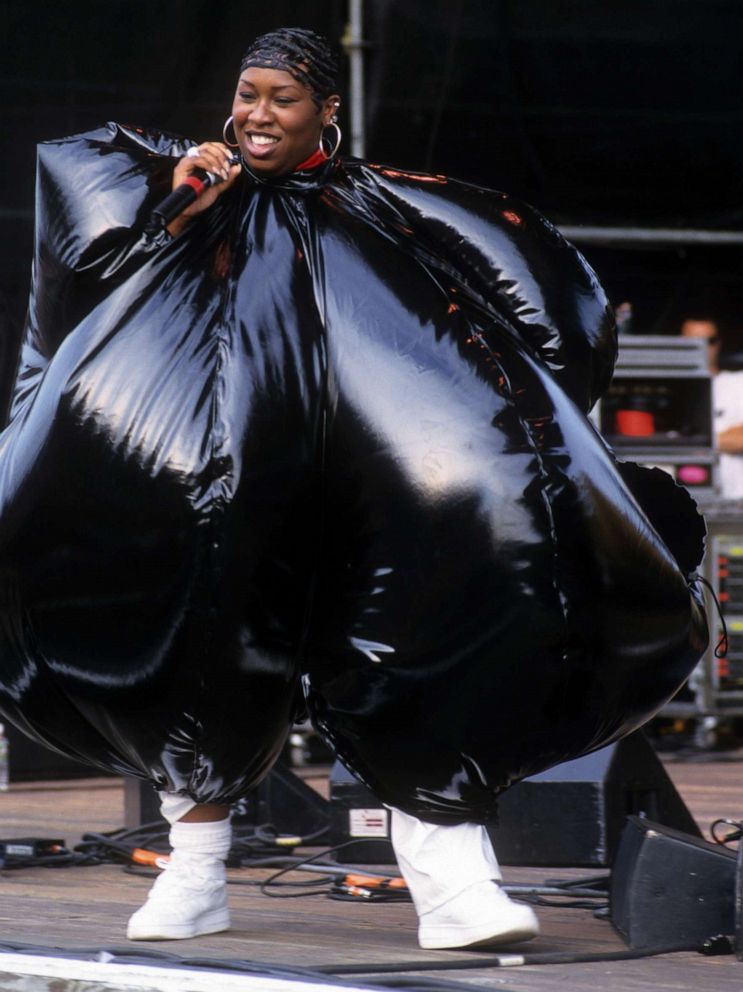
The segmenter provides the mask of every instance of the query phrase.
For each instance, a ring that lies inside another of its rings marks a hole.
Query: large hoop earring
[[[233,115],[230,115],[225,122],[223,126],[222,133],[225,144],[229,146],[234,148],[239,147],[239,143],[236,140],[234,143],[230,141],[227,136],[227,130],[229,126],[233,124]],[[233,128],[233,136],[235,136],[234,133],[234,125]]]
[[[319,149],[326,154],[332,159],[336,155],[342,139],[342,133],[340,127],[336,121],[332,120],[329,124],[323,126],[320,136],[319,145]],[[324,131],[331,126],[337,130],[336,139],[331,151],[327,151],[323,144]]]

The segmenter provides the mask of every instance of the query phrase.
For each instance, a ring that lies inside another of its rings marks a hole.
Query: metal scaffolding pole
[[[562,234],[570,240],[575,242],[614,245],[664,244],[677,245],[705,244],[710,245],[728,245],[743,244],[743,230],[722,230],[675,228],[618,227],[608,226],[577,225],[557,225]]]
[[[363,0],[349,0],[348,21],[342,44],[349,58],[349,69],[351,154],[361,158],[365,157],[365,126],[364,63],[363,52],[365,45],[363,38]]]

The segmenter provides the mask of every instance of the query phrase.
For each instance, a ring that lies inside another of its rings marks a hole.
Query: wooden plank
[[[230,871],[233,927],[229,932],[186,941],[133,944],[124,941],[125,920],[144,898],[151,881],[123,873],[120,867],[109,865],[92,868],[15,870],[0,872],[0,932],[3,940],[67,948],[118,947],[131,951],[157,949],[181,956],[202,955],[212,958],[246,959],[304,967],[374,962],[478,960],[476,953],[423,951],[417,947],[415,914],[410,904],[376,904],[337,902],[322,896],[297,899],[277,899],[262,895],[256,886],[243,884],[267,877],[267,871]],[[714,992],[739,992],[743,984],[743,965],[730,957],[709,959],[693,953],[654,959],[494,970],[421,973],[426,977],[446,978],[457,983],[471,981],[508,989],[553,992],[567,988],[581,992],[626,990],[632,992],[695,990]],[[103,831],[117,828],[123,821],[123,789],[118,779],[58,783],[13,785],[8,793],[0,794],[0,836],[62,836],[72,844],[87,830]],[[667,770],[704,831],[716,816],[742,817],[741,761],[667,761]],[[581,953],[624,949],[624,945],[606,921],[595,919],[589,909],[539,908],[543,931],[538,939],[512,949],[521,953],[558,951]],[[506,882],[539,883],[546,878],[584,876],[595,872],[548,869],[507,868]],[[322,775],[316,785],[327,788]]]

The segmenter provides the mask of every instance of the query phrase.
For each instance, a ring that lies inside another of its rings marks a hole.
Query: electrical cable
[[[466,970],[557,964],[604,962],[631,960],[674,953],[705,952],[699,944],[687,943],[642,949],[584,953],[562,952],[539,952],[528,954],[510,953],[444,961],[438,960],[397,962],[388,964],[320,965],[313,969],[323,974],[342,975],[372,975],[402,972]],[[721,954],[732,953],[732,943],[729,948],[715,950],[707,953]]]
[[[235,845],[231,850],[227,863],[249,868],[278,867],[278,871],[264,880],[227,878],[227,885],[258,887],[263,894],[275,898],[296,898],[319,895],[358,901],[359,896],[333,889],[350,879],[353,888],[353,881],[360,878],[358,866],[345,865],[326,861],[328,855],[358,842],[352,840],[323,850],[312,857],[279,855],[257,858],[234,857]],[[401,879],[388,877],[371,869],[364,869],[364,881],[371,885],[379,884],[379,891],[369,892],[370,901],[410,901],[410,896]],[[124,868],[125,873],[145,878],[156,878],[159,872],[139,865],[127,864]],[[319,872],[320,879],[280,881],[282,876],[295,871]],[[292,893],[271,891],[271,887],[304,890]],[[267,828],[262,827],[259,835],[265,840],[271,834]],[[294,841],[304,845],[306,838],[295,837]],[[402,888],[395,888],[395,882],[401,882]],[[313,839],[323,832],[318,832],[309,839]]]
[[[697,573],[694,573],[688,577],[690,581],[699,581],[709,592],[714,603],[720,624],[721,630],[720,636],[714,650],[714,658],[721,659],[727,656],[729,645],[728,631],[723,610],[713,586],[705,577]]]
[[[699,953],[712,956],[732,953],[732,942],[726,938],[712,938],[701,945],[691,943],[648,948],[641,950],[625,950],[577,954],[567,952],[522,954],[474,955],[464,959],[404,961],[386,964],[322,965],[304,968],[252,961],[244,959],[205,958],[197,956],[181,956],[158,950],[109,947],[66,949],[54,949],[3,940],[0,944],[0,952],[29,953],[64,958],[79,959],[93,955],[95,960],[106,960],[127,963],[162,964],[211,970],[219,969],[237,972],[258,973],[271,977],[295,977],[316,980],[320,975],[342,988],[346,983],[334,978],[341,975],[364,974],[378,976],[403,972],[432,971],[475,970],[531,965],[602,962],[639,959],[673,953]],[[381,987],[400,987],[399,983],[386,984],[384,979],[376,977],[374,982]],[[446,987],[453,989],[460,988],[478,992],[478,986],[456,986],[449,983]],[[414,992],[414,986],[408,985],[402,987]]]
[[[324,984],[345,988],[358,986],[341,978],[319,973],[315,969],[242,959],[232,959],[177,955],[169,952],[144,948],[133,951],[129,948],[111,947],[60,949],[3,940],[0,944],[0,953],[18,953],[71,960],[93,960],[101,962],[120,964],[133,964],[202,970],[216,975],[221,972],[251,974],[277,979],[290,979],[316,982],[321,978]],[[404,978],[393,974],[377,978],[367,984],[369,989],[399,988],[409,992],[427,992],[434,989],[443,992],[492,992],[492,987],[467,982],[466,984],[426,977]],[[500,985],[499,992],[515,992]]]
[[[479,984],[453,982],[448,979],[440,979],[418,976],[412,978],[392,975],[377,977],[370,984],[364,983],[368,989],[385,988],[400,989],[406,992],[431,992],[438,990],[442,992],[494,992],[491,985],[486,986]],[[498,992],[510,992],[499,985]]]
[[[311,843],[326,834],[326,826],[306,836],[281,836],[271,823],[248,827],[237,827],[227,863],[231,867],[262,868],[275,867],[279,870],[265,880],[228,879],[228,884],[258,888],[261,893],[272,898],[299,898],[323,895],[338,901],[363,901],[370,903],[410,901],[410,894],[402,879],[386,876],[376,871],[327,861],[328,856],[356,842],[352,840],[326,849],[311,857],[287,856],[285,849]],[[54,854],[10,860],[6,867],[78,867],[120,863],[125,873],[144,878],[156,878],[159,872],[151,870],[161,857],[167,857],[168,827],[161,820],[129,829],[119,829],[105,833],[87,832],[72,853],[61,847]],[[605,898],[606,892],[589,888],[586,883],[604,884],[605,876],[595,876],[589,879],[556,880],[543,886],[519,885],[503,886],[507,893],[535,905],[593,909],[598,917],[603,917],[603,909],[588,900]],[[317,879],[282,881],[282,876],[295,871],[317,871],[321,877]]]
[[[325,894],[325,891],[314,893],[295,893],[295,894],[271,892],[267,887],[276,884],[289,887],[300,883],[277,883],[278,879],[291,871],[300,869],[299,864],[282,868],[260,884],[260,890],[262,894],[275,898],[296,898],[308,895]],[[326,858],[329,854],[346,848],[353,844],[359,843],[355,840],[350,840],[326,849],[312,857],[303,859],[302,864],[309,864],[318,863],[322,858]],[[332,877],[329,881],[333,881]]]
[[[37,854],[5,854],[3,868],[96,866],[103,864],[121,864],[128,866],[132,862],[151,865],[157,862],[158,857],[167,857],[169,849],[169,826],[161,820],[131,828],[121,828],[107,832],[87,832],[71,852],[62,843]],[[314,842],[326,834],[328,828],[324,827],[304,837],[292,835],[282,837],[271,823],[248,828],[236,826],[227,864],[231,867],[275,866],[278,861],[283,865],[287,850]]]
[[[600,906],[596,906],[596,902],[589,899],[566,899],[562,900],[552,899],[539,895],[535,895],[531,897],[521,897],[521,901],[527,902],[531,905],[549,908],[574,909],[589,909],[593,911],[595,915],[604,909],[608,909],[608,902]],[[596,918],[604,918],[601,916],[596,916]]]
[[[681,944],[635,950],[585,953],[557,952],[522,954],[510,953],[446,961],[437,960],[406,961],[387,964],[321,965],[301,972],[305,975],[374,975],[380,987],[402,987],[409,991],[453,987],[434,980],[418,980],[417,986],[396,978],[382,979],[377,976],[394,976],[404,972],[465,970],[535,965],[620,961],[681,952],[697,952],[709,954],[733,953],[733,940],[723,936],[707,940],[701,947],[697,944]],[[325,861],[328,855],[355,844],[355,839],[328,848],[309,858],[282,855],[284,865],[264,881],[232,879],[229,884],[251,885],[272,898],[291,898],[327,894],[334,898],[359,898],[327,889],[340,879],[355,878],[360,868]],[[72,853],[63,848],[60,854],[28,859],[27,863],[52,864],[120,862],[131,857],[134,842],[160,843],[167,835],[160,824],[150,824],[131,830],[113,831],[107,834],[88,833]],[[608,914],[608,906],[596,908],[588,899],[605,898],[610,875],[551,881],[543,886],[516,885],[504,887],[513,894],[528,901],[544,899],[544,893],[571,898],[569,902],[540,902],[544,905],[592,907],[597,918]],[[381,875],[371,870],[366,884],[380,882],[380,890],[364,893],[368,901],[408,898],[410,893],[392,890],[388,884],[402,880]],[[240,840],[250,848],[272,846],[278,837],[269,824],[241,836]],[[278,881],[282,875],[304,868],[322,873],[319,879],[285,882]],[[743,833],[743,822],[720,819],[713,822],[713,829],[723,823],[735,827],[735,832],[717,841],[724,844],[738,839]],[[239,970],[267,969],[255,962],[219,961],[221,966]],[[150,878],[158,873],[126,864],[123,870]],[[300,888],[302,892],[280,893],[269,891],[272,886]],[[178,958],[179,963],[198,966],[198,960]],[[96,953],[112,954],[121,961],[121,951],[100,951]],[[300,972],[291,968],[282,971],[282,977]],[[255,860],[275,863],[279,859],[274,856]],[[209,958],[207,966],[213,969],[218,962]],[[468,985],[469,992],[475,992],[475,987]],[[291,838],[300,843],[303,838]],[[151,958],[153,951],[143,956]]]
[[[743,821],[739,821],[727,818],[718,818],[712,822],[710,829],[710,833],[714,841],[719,845],[726,846],[740,840],[743,836]],[[722,824],[733,827],[733,831],[722,837],[718,836],[717,829]]]
[[[352,840],[327,848],[308,858],[285,854],[285,848],[299,846],[326,834],[326,827],[306,837],[281,836],[270,823],[240,830],[230,853],[232,865],[255,868],[279,866],[279,870],[264,880],[228,879],[228,884],[256,887],[264,895],[274,898],[297,898],[320,895],[339,900],[376,902],[410,900],[410,895],[401,877],[382,875],[374,870],[327,861],[328,856],[356,843]],[[732,939],[722,936],[708,940],[703,946],[685,944],[643,949],[579,954],[568,952],[499,955],[459,961],[414,961],[383,965],[324,965],[312,970],[324,974],[395,974],[408,971],[460,969],[628,960],[664,954],[694,951],[710,954],[733,953]],[[61,846],[53,853],[12,861],[4,867],[59,867],[122,863],[125,872],[143,877],[157,877],[158,872],[131,863],[137,853],[148,856],[147,864],[157,864],[158,853],[152,848],[167,846],[168,828],[159,822],[105,833],[86,833],[72,852]],[[609,903],[597,904],[597,900],[606,900],[610,874],[569,879],[547,879],[543,885],[516,884],[503,886],[507,893],[524,901],[543,906],[592,909],[595,919],[609,919]],[[743,838],[743,821],[719,818],[711,824],[711,834],[718,844],[729,845]],[[319,873],[319,879],[281,881],[282,876],[294,871],[313,871]],[[717,829],[723,824],[734,830],[720,837]],[[277,888],[299,890],[290,892],[272,891]]]
[[[600,888],[607,892],[610,886],[611,876],[609,872],[604,874],[567,879],[546,879],[544,884],[547,886],[552,886],[565,889],[574,887],[583,888],[592,888],[596,889]]]

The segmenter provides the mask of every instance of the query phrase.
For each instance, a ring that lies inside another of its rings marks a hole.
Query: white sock
[[[198,804],[189,796],[180,794],[160,791],[159,796],[161,801],[160,810],[161,814],[168,822],[172,824],[179,820]]]
[[[232,833],[229,817],[222,820],[205,822],[176,822],[171,826],[170,835],[171,851],[169,869],[186,873],[198,881],[222,882],[225,878],[225,861],[230,848]]]

